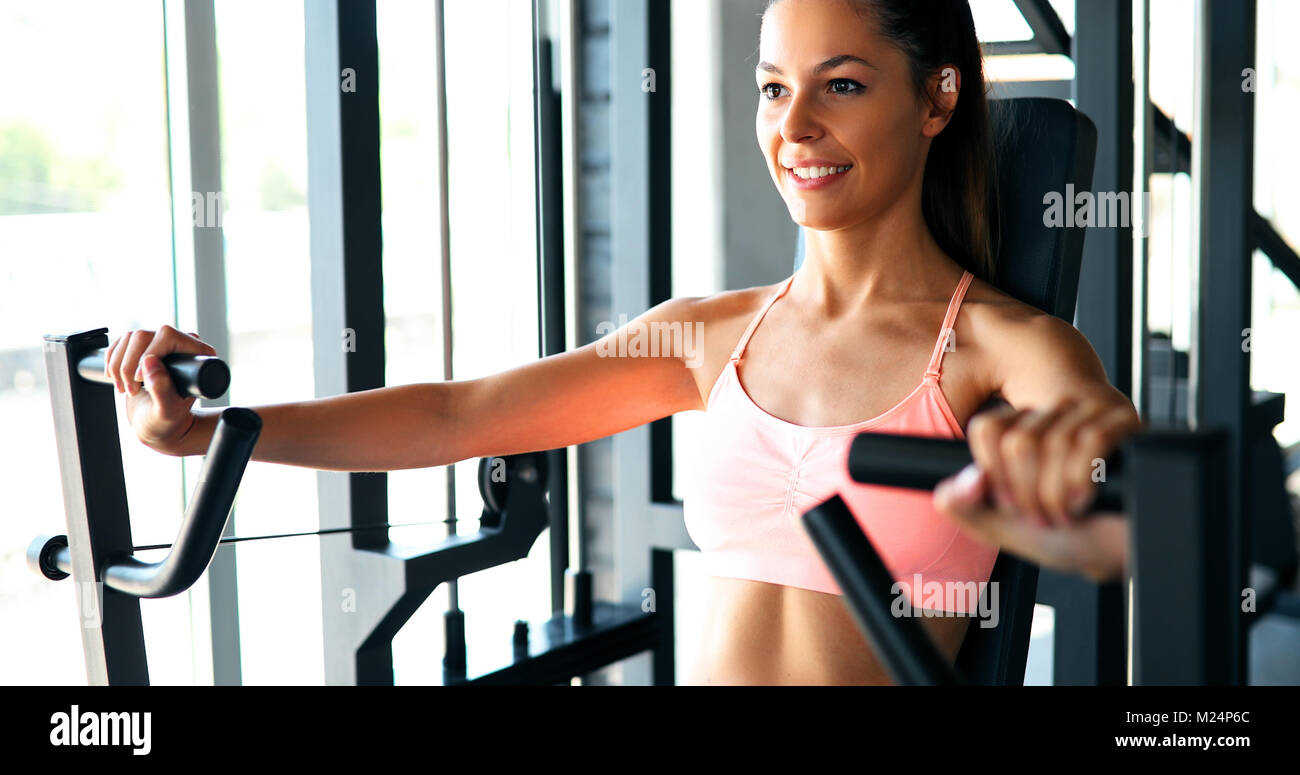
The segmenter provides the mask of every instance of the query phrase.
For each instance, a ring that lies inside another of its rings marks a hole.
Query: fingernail
[[[956,493],[960,495],[967,495],[974,489],[978,482],[981,473],[979,468],[973,462],[964,467],[954,481],[953,484]]]
[[[996,488],[995,498],[996,496],[999,506],[1007,508],[1013,508],[1014,504],[1010,492],[1003,485]]]
[[[1090,494],[1085,490],[1073,490],[1070,495],[1068,506],[1069,512],[1078,517],[1088,505],[1090,498]]]

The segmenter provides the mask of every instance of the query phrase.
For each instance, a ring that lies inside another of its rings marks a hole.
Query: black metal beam
[[[563,193],[561,96],[553,87],[553,45],[540,16],[541,4],[534,0],[533,6],[535,163],[539,338],[539,357],[546,357],[566,350],[564,210]],[[569,507],[567,449],[548,451],[549,480],[546,485],[548,492],[550,571],[552,613],[565,611],[565,575],[569,565],[569,542],[568,519]]]
[[[1251,403],[1250,354],[1241,337],[1251,324],[1253,225],[1253,170],[1254,94],[1241,88],[1240,72],[1254,63],[1256,10],[1255,0],[1200,0],[1200,38],[1197,43],[1202,75],[1200,101],[1203,106],[1195,132],[1200,173],[1197,195],[1200,218],[1199,251],[1199,314],[1194,355],[1194,407],[1196,427],[1223,427],[1230,433],[1222,475],[1227,492],[1229,529],[1226,539],[1234,549],[1228,577],[1238,593],[1247,586],[1249,531],[1246,517],[1251,513],[1251,493],[1244,483],[1249,440],[1245,435]],[[1239,614],[1231,641],[1233,670],[1228,682],[1243,683],[1247,678],[1247,627]]]
[[[385,379],[385,318],[383,302],[378,48],[375,0],[324,0],[304,4],[307,140],[312,276],[313,370],[318,397],[381,388]],[[374,675],[391,675],[391,657],[368,651],[358,658],[355,644],[374,623],[371,613],[385,606],[401,581],[353,549],[383,547],[387,542],[388,502],[385,473],[348,473],[319,471],[320,528],[354,528],[354,532],[321,542],[321,574],[326,684],[350,685]],[[346,328],[351,330],[354,346],[345,352],[339,341]]]
[[[656,547],[651,549],[651,584],[654,595],[654,613],[659,619],[659,641],[653,652],[653,684],[657,686],[668,686],[676,684],[675,637],[675,605],[674,562],[673,550]]]
[[[1134,173],[1133,129],[1132,0],[1094,0],[1078,7],[1074,44],[1076,107],[1095,122],[1099,134],[1092,191],[1113,193],[1132,192]],[[1085,244],[1078,299],[1077,324],[1096,350],[1113,385],[1127,395],[1132,395],[1133,244],[1131,224],[1091,229]],[[1130,202],[1130,215],[1138,203]]]
[[[1129,511],[1139,517],[1130,521],[1131,569],[1133,584],[1133,680],[1138,685],[1222,685],[1240,682],[1235,663],[1235,645],[1241,586],[1233,581],[1231,527],[1223,470],[1226,465],[1228,437],[1225,431],[1195,432],[1180,430],[1142,434],[1133,440],[1126,475],[1132,503]],[[1169,487],[1168,482],[1181,482],[1181,486]]]
[[[1155,143],[1155,159],[1153,173],[1178,173],[1191,174],[1191,141],[1187,134],[1178,129],[1171,118],[1158,107],[1153,105],[1153,126],[1152,131]]]
[[[1070,36],[1049,0],[1015,0],[1015,4],[1034,34],[1038,49],[1043,53],[1055,55],[1069,55],[1072,49]]]
[[[649,94],[647,136],[650,174],[648,182],[648,206],[653,227],[649,229],[649,263],[647,267],[651,307],[672,298],[672,107],[671,32],[672,0],[656,0],[648,5],[646,15],[646,31],[649,55],[648,65],[655,73],[655,90]],[[652,503],[673,503],[672,446],[672,424],[670,416],[650,424],[650,454],[651,458],[650,491]]]
[[[1300,289],[1300,259],[1295,250],[1276,229],[1271,223],[1257,212],[1252,212],[1251,227],[1258,249],[1266,255],[1274,266],[1285,274],[1294,286]]]
[[[1133,139],[1132,0],[1098,0],[1076,7],[1076,33],[1071,45],[1076,68],[1074,95],[1077,108],[1095,122],[1098,137],[1092,191],[1109,193],[1132,192],[1134,159]],[[1097,584],[1082,578],[1044,570],[1039,579],[1038,600],[1055,608],[1054,682],[1063,685],[1116,685],[1125,683],[1124,601],[1117,584]],[[1084,248],[1075,323],[1097,351],[1112,385],[1127,395],[1132,395],[1133,257],[1131,223],[1090,229]]]

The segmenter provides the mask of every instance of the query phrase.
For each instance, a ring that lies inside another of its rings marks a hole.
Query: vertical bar
[[[535,81],[534,122],[536,145],[537,237],[539,340],[539,356],[543,357],[564,352],[566,343],[565,324],[565,275],[563,182],[560,95],[553,87],[553,59],[555,51],[546,20],[542,15],[542,2],[533,1],[534,77]],[[568,567],[568,448],[548,451],[548,499],[551,597],[553,614],[565,611],[564,596],[565,572]]]
[[[304,0],[305,42],[314,373],[317,398],[382,387],[385,367],[379,141],[378,62],[375,0]],[[326,683],[392,682],[391,641],[358,649],[372,628],[371,611],[388,609],[368,602],[400,596],[400,583],[387,574],[369,573],[370,585],[362,590],[359,579],[375,566],[353,549],[387,544],[387,529],[372,528],[320,539]],[[386,474],[320,471],[317,475],[321,529],[345,528],[388,521]],[[354,333],[354,350],[345,352],[340,342],[347,327]],[[339,602],[351,591],[357,603],[351,612]],[[344,91],[343,70],[348,69],[350,90]]]
[[[676,684],[675,643],[675,617],[674,558],[672,549],[656,547],[651,550],[651,585],[654,591],[655,615],[659,620],[659,641],[653,652],[652,681],[655,686],[670,686]]]
[[[1037,601],[1054,607],[1053,655],[1053,685],[1080,686],[1121,685],[1126,683],[1125,621],[1123,587],[1118,583],[1098,584],[1082,578],[1046,569],[1039,570]]]
[[[438,214],[439,263],[441,300],[441,328],[443,339],[443,381],[453,381],[453,319],[451,281],[452,270],[450,244],[449,191],[449,151],[446,90],[447,86],[445,46],[445,7],[442,0],[434,0],[434,28],[432,32],[435,66],[435,125],[437,132],[437,180],[439,209]],[[448,537],[456,534],[457,511],[456,506],[455,463],[446,466],[447,486],[447,513],[446,520]],[[458,610],[458,585],[455,579],[448,582],[449,612]]]
[[[648,19],[655,4],[647,0],[611,0],[611,81],[610,85],[611,179],[618,182],[611,190],[611,264],[612,310],[619,314],[648,309],[652,293],[648,269],[651,259],[650,232],[661,227],[653,220],[651,194],[650,105],[656,95],[642,91],[650,61]],[[619,601],[637,603],[650,578],[650,468],[646,459],[651,446],[650,427],[641,426],[613,436],[614,565]],[[624,684],[646,685],[652,677],[646,657],[633,658],[612,669]]]
[[[1223,474],[1231,525],[1227,539],[1235,547],[1230,574],[1238,591],[1248,585],[1248,516],[1251,512],[1251,495],[1244,479],[1249,440],[1245,434],[1252,397],[1249,384],[1250,355],[1242,341],[1251,324],[1252,254],[1254,95],[1243,88],[1243,69],[1254,63],[1256,0],[1197,0],[1195,128],[1192,133],[1194,214],[1197,232],[1198,307],[1193,338],[1191,400],[1194,427],[1224,427],[1230,435]],[[1233,622],[1233,683],[1245,683],[1247,675],[1247,629],[1239,618]]]
[[[583,99],[582,87],[584,75],[582,51],[587,44],[580,0],[559,0],[559,20],[561,142],[564,266],[564,295],[563,308],[566,312],[564,349],[571,350],[584,344],[580,335],[582,319],[582,275],[584,245],[580,212],[583,191],[581,150],[584,145],[580,110]],[[583,534],[584,514],[580,497],[567,497],[567,493],[580,494],[583,486],[578,446],[565,449],[567,479],[566,508],[566,533],[569,543],[565,556],[566,565],[575,564],[580,571],[589,572],[585,561],[586,541]]]
[[[88,683],[92,685],[148,685],[149,679],[139,600],[98,584],[102,568],[111,556],[133,552],[113,387],[83,380],[77,376],[76,363],[88,352],[109,345],[105,328],[63,336],[45,336],[44,351],[60,466],[73,581],[76,586]]]
[[[1154,119],[1155,109],[1150,97],[1150,6],[1148,0],[1132,0],[1134,33],[1133,59],[1134,77],[1133,101],[1136,124],[1134,134],[1134,203],[1145,202],[1150,190],[1150,177],[1155,168]],[[1148,354],[1149,342],[1148,309],[1149,235],[1152,213],[1142,209],[1143,222],[1141,231],[1134,230],[1133,295],[1135,306],[1133,341],[1135,378],[1131,397],[1142,418],[1149,418],[1149,373]]]
[[[215,197],[217,212],[222,206],[220,107],[215,14],[212,0],[169,0],[164,4],[171,162],[176,299],[175,324],[180,330],[197,332],[220,353],[230,353],[223,229],[221,222],[197,221],[192,214],[192,197],[203,197],[205,216],[208,198]],[[188,593],[197,610],[193,618],[196,643],[202,638],[210,643],[211,682],[215,685],[242,684],[236,555],[234,546],[217,551],[202,582]],[[201,407],[229,407],[229,394],[216,399],[200,399]],[[184,460],[186,486],[197,474],[197,460]],[[237,507],[228,521],[223,536],[230,537],[236,533]],[[182,486],[180,505],[184,508],[189,487]],[[207,587],[206,606],[198,599],[204,583]],[[205,606],[208,616],[200,616]]]
[[[1083,252],[1075,324],[1088,339],[1104,364],[1110,383],[1127,395],[1132,395],[1133,248],[1131,223],[1137,203],[1132,199],[1133,169],[1133,60],[1132,0],[1098,0],[1076,5],[1076,29],[1072,44],[1076,75],[1073,89],[1077,108],[1093,120],[1098,134],[1092,191],[1127,198],[1129,222],[1110,223],[1108,210],[1106,227],[1089,229]],[[1039,599],[1055,608],[1053,681],[1059,685],[1118,685],[1126,683],[1123,590],[1119,584],[1097,584],[1082,578],[1043,569],[1039,581]]]
[[[1154,124],[1155,108],[1150,96],[1150,0],[1133,0],[1134,49],[1133,54],[1134,82],[1134,108],[1136,123],[1134,130],[1134,202],[1146,203],[1150,186],[1150,177],[1155,169]],[[1132,398],[1141,418],[1150,421],[1149,306],[1149,237],[1153,213],[1144,207],[1141,211],[1141,230],[1134,230],[1134,265],[1133,284],[1136,307],[1133,344],[1135,381]],[[1131,585],[1124,585],[1122,599],[1125,604],[1126,652],[1134,654],[1132,594]],[[1132,660],[1128,659],[1125,666],[1126,682],[1132,683]],[[1177,382],[1173,377],[1171,368],[1171,392],[1176,396]]]
[[[1090,117],[1097,127],[1098,135],[1093,192],[1130,195],[1133,178],[1133,41],[1132,0],[1094,0],[1076,5],[1076,31],[1073,41],[1075,68],[1074,95],[1078,109]],[[1102,360],[1111,383],[1127,395],[1132,395],[1132,231],[1129,224],[1090,229],[1084,247],[1078,297],[1077,323]],[[1130,219],[1137,203],[1129,201]]]
[[[648,151],[651,174],[648,179],[649,214],[653,228],[649,229],[648,282],[650,307],[672,298],[672,78],[671,34],[672,0],[654,0],[646,17],[646,29],[648,53],[647,64],[653,69],[655,90],[648,95]],[[650,424],[650,459],[651,501],[657,503],[673,503],[672,417],[665,417]]]
[[[1230,543],[1231,519],[1222,472],[1229,453],[1229,435],[1226,431],[1194,432],[1175,430],[1146,434],[1134,439],[1125,474],[1127,502],[1131,503],[1130,542],[1134,552],[1131,566],[1134,594],[1134,683],[1141,685],[1222,685],[1238,683],[1235,649],[1239,586],[1233,583],[1232,569],[1235,547]],[[1187,486],[1170,487],[1165,483],[1177,481]]]

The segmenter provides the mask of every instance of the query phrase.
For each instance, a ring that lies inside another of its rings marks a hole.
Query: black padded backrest
[[[1024,98],[991,101],[997,143],[998,253],[994,285],[1010,295],[1073,324],[1085,229],[1045,224],[1048,195],[1059,194],[1066,207],[1073,207],[1073,193],[1090,190],[1095,159],[1096,131],[1094,124],[1066,101],[1046,98]],[[1022,685],[1037,587],[1038,567],[1005,552],[998,555],[988,592],[997,594],[998,627],[984,628],[973,621],[956,660],[956,670],[970,683],[984,685]]]
[[[1007,294],[1073,324],[1084,235],[1084,228],[1049,226],[1045,221],[1048,194],[1060,195],[1066,207],[1072,206],[1074,193],[1090,190],[1096,150],[1095,124],[1066,101],[1047,98],[1020,98],[990,101],[996,148],[997,190],[996,224],[997,266],[993,284]],[[1023,684],[1038,574],[1037,567],[1006,553],[1000,553],[993,570],[988,591],[997,593],[998,626],[986,628],[973,621],[956,660],[957,671],[970,683],[982,685]],[[803,263],[803,233],[800,229],[795,268]]]

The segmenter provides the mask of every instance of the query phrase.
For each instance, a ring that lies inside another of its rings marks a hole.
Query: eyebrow
[[[831,58],[816,66],[813,70],[814,74],[820,74],[850,62],[860,64],[878,70],[878,68],[864,59],[853,55],[843,54]],[[763,61],[757,65],[756,69],[762,70],[780,75],[785,75],[781,69],[770,63]]]

